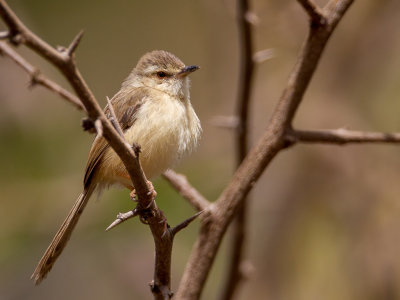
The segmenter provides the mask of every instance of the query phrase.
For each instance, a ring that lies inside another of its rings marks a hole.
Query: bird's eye
[[[168,77],[167,76],[167,74],[165,72],[161,71],[160,71],[156,73],[157,75],[157,77],[162,78]]]

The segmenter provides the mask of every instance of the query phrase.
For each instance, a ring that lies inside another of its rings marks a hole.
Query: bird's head
[[[156,89],[160,91],[181,99],[189,99],[189,80],[188,75],[193,72],[199,69],[199,67],[195,65],[186,66],[181,60],[174,55],[166,51],[156,50],[145,54],[145,55],[141,58],[133,71],[124,84],[126,85],[138,87],[143,86]]]

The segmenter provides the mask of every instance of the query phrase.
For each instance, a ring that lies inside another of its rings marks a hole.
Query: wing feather
[[[125,131],[131,127],[136,120],[136,115],[142,104],[149,96],[149,90],[146,88],[125,88],[118,92],[111,100],[116,116],[123,131]],[[85,187],[89,186],[96,172],[97,167],[100,163],[104,154],[109,146],[104,137],[96,137],[92,145],[89,155],[85,171],[84,182]],[[108,105],[104,108],[104,112],[109,119],[111,117]]]

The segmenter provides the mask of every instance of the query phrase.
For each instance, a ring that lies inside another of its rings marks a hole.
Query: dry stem
[[[176,172],[170,169],[164,172],[163,176],[178,192],[180,194],[198,211],[202,211],[210,205],[209,201],[205,198],[192,186],[190,184],[184,175],[176,173]]]
[[[345,129],[336,129],[334,130],[289,130],[287,134],[287,138],[289,142],[314,143],[318,143],[335,144],[342,145],[351,143],[355,143],[359,144],[364,143],[400,143],[400,133],[387,133],[373,132],[353,131]]]
[[[69,92],[53,81],[41,74],[41,72],[30,64],[5,42],[0,40],[0,53],[7,56],[17,64],[25,71],[31,76],[31,85],[37,85],[35,84],[41,85],[57,94],[67,101],[75,107],[80,110],[85,110],[85,109],[80,100],[74,95]]]
[[[241,163],[248,153],[249,142],[248,144],[249,132],[249,110],[250,106],[252,82],[254,71],[253,46],[251,25],[246,17],[250,11],[248,0],[238,0],[238,21],[240,38],[241,54],[241,66],[238,97],[237,112],[239,124],[236,133],[236,145],[237,155],[236,162],[238,167]],[[222,291],[221,299],[230,300],[237,290],[241,281],[244,277],[242,276],[240,266],[243,260],[246,243],[247,221],[248,205],[249,199],[244,197],[239,205],[233,226],[230,257],[228,262],[227,279]]]
[[[349,0],[331,0],[323,11],[327,22],[318,26],[312,24],[306,41],[302,48],[297,62],[289,77],[287,85],[278,103],[265,133],[251,150],[235,173],[232,180],[215,203],[215,209],[211,212],[213,216],[212,221],[202,224],[199,235],[182,278],[176,299],[198,299],[200,295],[223,236],[236,211],[264,170],[277,153],[285,147],[285,133],[291,126],[292,121],[306,89],[317,66],[319,60],[330,36],[339,21],[353,1]]]
[[[152,289],[153,294],[156,299],[168,299],[172,294],[170,290],[170,268],[173,237],[171,233],[165,234],[167,226],[166,218],[156,205],[154,199],[156,194],[144,174],[137,155],[139,151],[134,151],[131,145],[127,144],[121,134],[122,130],[117,131],[105,115],[94,96],[82,77],[76,65],[74,54],[83,35],[83,30],[78,34],[67,48],[55,49],[29,30],[9,7],[4,0],[0,0],[0,15],[6,24],[9,30],[6,35],[2,34],[2,38],[7,38],[15,45],[24,44],[58,68],[69,82],[80,99],[80,101],[69,95],[61,88],[40,75],[36,69],[22,59],[3,42],[1,50],[14,60],[32,76],[34,83],[39,83],[53,91],[57,92],[76,106],[80,107],[82,102],[89,119],[99,134],[103,136],[121,159],[130,176],[138,197],[138,214],[150,227],[155,242],[156,254],[155,271]]]

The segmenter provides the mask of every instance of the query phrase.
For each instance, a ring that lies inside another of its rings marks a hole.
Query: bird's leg
[[[147,207],[144,208],[147,209],[151,206],[157,195],[157,193],[155,190],[153,185],[151,181],[147,180],[147,183],[149,191],[149,196],[150,194],[152,199],[150,203]],[[137,195],[135,188],[131,187],[133,188],[130,188],[131,192],[130,193],[130,197],[132,201],[137,202],[138,202]]]
[[[130,193],[130,197],[132,201],[137,202],[138,202],[137,196],[135,188],[133,188]]]

